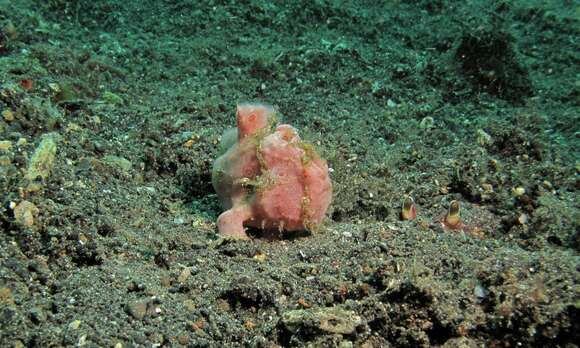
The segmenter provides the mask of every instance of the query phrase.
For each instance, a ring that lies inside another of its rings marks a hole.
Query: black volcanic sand
[[[574,1],[384,1],[366,1],[101,0],[0,1],[0,347],[239,347],[578,347],[579,338],[580,162],[580,79],[580,6]],[[266,236],[255,230],[249,242],[220,239],[214,222],[222,210],[211,185],[211,169],[222,132],[235,124],[235,105],[243,100],[269,103],[329,160],[334,190],[332,208],[319,232]],[[451,229],[443,223],[451,201],[460,202],[461,228]],[[400,220],[401,205],[407,196],[414,199],[419,216],[410,222]]]

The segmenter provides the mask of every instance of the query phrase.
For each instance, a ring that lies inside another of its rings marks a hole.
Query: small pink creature
[[[314,230],[322,222],[332,197],[332,187],[328,173],[327,163],[319,156],[312,146],[300,140],[296,129],[289,125],[279,125],[272,131],[275,120],[275,111],[271,106],[253,103],[245,103],[237,106],[237,129],[232,129],[225,132],[221,141],[222,152],[213,165],[212,183],[226,211],[218,217],[217,224],[220,234],[237,239],[249,239],[243,227],[254,227],[266,230],[292,231],[301,230]]]

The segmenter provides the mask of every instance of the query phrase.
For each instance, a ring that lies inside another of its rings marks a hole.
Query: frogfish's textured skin
[[[215,161],[212,173],[212,183],[226,211],[219,215],[217,225],[221,235],[238,239],[248,239],[243,227],[254,227],[266,230],[292,231],[301,230],[314,230],[322,221],[332,198],[332,187],[328,173],[327,163],[316,153],[312,146],[300,140],[296,129],[289,125],[280,125],[272,130],[276,114],[271,106],[246,102],[237,106],[237,129],[226,131],[222,139],[222,154]]]

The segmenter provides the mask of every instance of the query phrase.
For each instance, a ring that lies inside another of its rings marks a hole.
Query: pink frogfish
[[[271,106],[254,103],[245,103],[237,106],[237,128],[231,129],[225,132],[220,145],[221,153],[214,163],[212,174],[212,183],[225,210],[218,218],[217,225],[219,232],[222,236],[237,239],[249,239],[244,227],[252,227],[270,231],[295,231],[302,230],[315,231],[323,220],[332,198],[332,186],[329,176],[329,169],[327,164],[315,150],[313,146],[301,140],[296,129],[286,124],[275,126],[275,111]]]

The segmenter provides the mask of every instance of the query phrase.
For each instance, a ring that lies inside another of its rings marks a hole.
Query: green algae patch
[[[38,179],[46,180],[48,177],[53,167],[57,150],[56,133],[50,133],[43,136],[41,142],[35,150],[30,161],[25,177],[28,180],[32,182]]]

